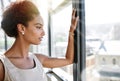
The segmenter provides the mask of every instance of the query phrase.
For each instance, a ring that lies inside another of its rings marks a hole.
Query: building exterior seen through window
[[[86,55],[87,53],[86,60],[86,81],[120,81],[120,64],[119,60],[120,56],[120,33],[119,35],[120,27],[120,9],[119,11],[120,4],[119,6],[120,1],[118,0],[85,0],[85,11],[86,19],[85,17],[86,23]]]

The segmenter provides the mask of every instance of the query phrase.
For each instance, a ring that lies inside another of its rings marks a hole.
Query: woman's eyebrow
[[[43,24],[39,23],[35,23],[35,25],[39,25],[43,26]]]

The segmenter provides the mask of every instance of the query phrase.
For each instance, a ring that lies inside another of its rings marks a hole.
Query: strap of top
[[[42,73],[42,77],[44,77],[44,81],[47,81],[47,76],[44,72],[43,67],[41,63],[38,59],[35,54],[32,54],[33,57],[36,62],[36,65],[40,68],[42,69],[40,69]]]
[[[36,64],[37,65],[42,68],[43,68],[42,64],[41,63],[38,59],[35,54],[32,54],[33,59],[35,60]]]

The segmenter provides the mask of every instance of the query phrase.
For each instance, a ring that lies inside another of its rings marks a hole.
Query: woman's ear
[[[25,31],[25,26],[21,24],[18,24],[17,26],[18,32],[20,32],[23,36]]]

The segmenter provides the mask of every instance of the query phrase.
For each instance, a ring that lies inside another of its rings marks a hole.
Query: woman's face
[[[45,34],[43,27],[43,20],[41,16],[34,16],[34,19],[33,20],[28,22],[28,27],[25,27],[25,32],[23,33],[25,33],[23,37],[24,37],[24,40],[30,44],[34,44],[37,45],[41,43],[39,42],[41,42],[43,37]]]

